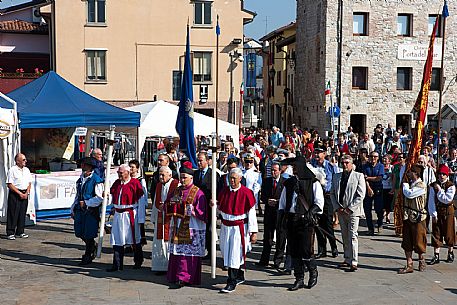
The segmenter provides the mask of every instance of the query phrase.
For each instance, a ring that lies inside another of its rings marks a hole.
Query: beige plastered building
[[[40,8],[41,13],[50,23],[51,59],[54,70],[73,84],[96,97],[121,107],[157,100],[161,100],[178,102],[180,93],[180,76],[183,69],[186,38],[186,24],[190,25],[190,37],[194,77],[194,97],[196,111],[209,115],[214,115],[216,94],[216,20],[218,14],[221,31],[219,46],[219,102],[218,112],[219,118],[227,120],[230,94],[230,53],[238,50],[242,54],[243,26],[253,20],[255,14],[244,9],[243,0],[186,1],[178,0],[131,0],[127,1],[109,0],[64,0]],[[234,88],[239,88],[242,81],[242,64],[234,63],[232,74]],[[207,91],[207,103],[200,104],[200,90]],[[234,98],[238,106],[239,98],[235,93]]]

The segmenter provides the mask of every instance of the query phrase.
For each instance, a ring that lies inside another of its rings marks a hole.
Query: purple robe
[[[190,243],[176,244],[172,242],[174,233],[174,225],[177,220],[179,226],[182,220],[175,217],[172,218],[170,225],[170,235],[169,252],[170,254],[168,267],[167,278],[169,282],[175,282],[179,280],[192,285],[199,285],[201,282],[201,259],[205,254],[206,220],[206,199],[202,191],[199,189],[194,198],[192,206],[187,213],[191,213],[189,225],[190,237]],[[189,191],[193,185],[191,185],[182,190],[182,200],[185,201],[189,193]]]

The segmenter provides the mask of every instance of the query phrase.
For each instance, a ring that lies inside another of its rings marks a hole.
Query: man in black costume
[[[294,269],[295,283],[287,290],[294,291],[305,287],[304,278],[305,266],[309,273],[309,279],[306,288],[310,289],[317,284],[318,273],[316,264],[312,256],[312,247],[314,228],[317,225],[316,214],[322,214],[324,203],[324,196],[322,187],[314,174],[308,167],[305,159],[301,156],[285,159],[281,164],[293,166],[294,175],[284,182],[284,188],[281,194],[279,205],[279,209],[284,211],[287,224],[287,239]]]

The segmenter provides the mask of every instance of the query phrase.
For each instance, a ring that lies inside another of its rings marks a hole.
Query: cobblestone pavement
[[[403,252],[400,246],[400,240],[394,236],[392,227],[387,228],[380,234],[373,236],[364,236],[365,227],[360,228],[360,261],[359,270],[354,273],[348,273],[336,267],[343,258],[328,258],[319,260],[319,284],[311,290],[304,289],[291,293],[286,289],[293,281],[293,276],[279,273],[273,269],[260,269],[254,265],[261,253],[261,243],[257,244],[249,255],[245,284],[239,286],[234,293],[227,295],[219,294],[218,290],[224,286],[227,274],[218,267],[216,280],[211,279],[209,261],[203,267],[203,284],[199,287],[185,287],[179,290],[169,289],[165,277],[154,275],[150,270],[150,255],[151,243],[145,246],[145,263],[140,270],[132,269],[133,257],[126,256],[124,270],[113,274],[105,271],[111,264],[112,253],[107,236],[105,240],[102,257],[88,267],[79,267],[78,262],[83,250],[83,243],[73,235],[73,221],[69,219],[41,221],[35,226],[26,228],[26,232],[31,236],[27,239],[5,240],[5,225],[0,225],[0,285],[1,305],[20,304],[171,304],[352,304],[457,304],[457,261],[452,264],[444,263],[428,267],[425,273],[416,272],[406,275],[399,275],[395,272],[405,264]],[[152,237],[151,226],[147,225],[147,235]],[[427,250],[428,261],[433,251],[430,246]],[[442,249],[441,256],[446,257],[446,250]],[[219,257],[217,262],[221,267],[222,261]],[[414,267],[417,271],[417,260]],[[338,232],[337,237],[342,238]]]

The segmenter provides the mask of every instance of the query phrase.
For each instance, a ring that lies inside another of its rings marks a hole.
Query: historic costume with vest
[[[304,272],[306,266],[310,274],[307,288],[311,288],[317,284],[318,271],[314,260],[312,257],[312,246],[314,229],[317,224],[316,215],[322,213],[324,205],[324,198],[322,186],[313,173],[307,166],[304,157],[297,157],[284,160],[282,164],[294,166],[295,175],[285,181],[279,204],[279,209],[284,210],[287,229],[287,239],[294,269],[295,281],[294,285],[288,290],[295,290],[305,287],[304,282]]]
[[[402,248],[406,251],[413,251],[418,254],[422,254],[426,252],[427,241],[426,232],[426,225],[425,221],[427,217],[426,204],[426,192],[427,186],[419,177],[417,180],[411,183],[403,183],[403,190],[404,199],[403,208],[403,223]]]
[[[84,171],[76,183],[76,194],[74,202],[71,207],[72,214],[74,219],[74,226],[75,236],[81,238],[85,243],[85,253],[82,257],[81,265],[90,264],[95,257],[96,251],[96,246],[95,239],[98,235],[100,216],[100,205],[103,200],[103,179],[98,176],[93,170],[86,178]],[[86,158],[81,162],[93,167],[96,165],[92,158]],[[84,205],[82,208],[79,202],[84,201]]]
[[[454,214],[455,210],[454,203],[454,197],[456,193],[456,187],[449,179],[450,170],[447,165],[441,164],[438,169],[438,181],[434,182],[439,185],[431,185],[428,206],[429,213],[432,218],[432,245],[435,249],[434,259],[429,263],[432,264],[439,263],[439,248],[445,244],[448,248],[448,255],[447,262],[453,262],[454,260],[453,248],[455,244],[455,218]]]

